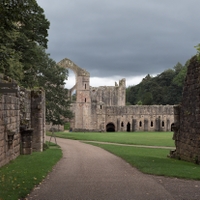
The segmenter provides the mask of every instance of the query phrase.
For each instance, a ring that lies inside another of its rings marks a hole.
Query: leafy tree
[[[143,104],[144,105],[152,105],[153,103],[153,98],[151,92],[146,92],[143,97],[143,102],[142,100]]]
[[[183,87],[184,82],[186,75],[187,71],[187,67],[185,65],[174,78],[173,81],[174,84],[180,87]]]
[[[1,72],[17,80],[22,80],[24,73],[30,66],[30,61],[33,61],[35,59],[35,55],[30,53],[35,49],[37,45],[47,48],[47,38],[48,34],[47,30],[49,27],[49,22],[45,17],[43,9],[39,6],[35,0],[2,0],[0,3],[0,41],[1,45],[0,52],[0,72]]]
[[[68,91],[64,87],[68,74],[67,70],[56,65],[56,64],[45,51],[47,47],[47,39],[49,26],[49,22],[45,17],[43,9],[37,4],[36,0],[2,0],[0,3],[0,44],[1,42],[0,51],[0,72],[5,74],[18,81],[23,86],[27,88],[40,87],[44,87],[46,94],[46,120],[55,124],[63,124],[66,118],[71,118],[72,114],[69,110]]]
[[[37,52],[38,56],[36,61],[35,62],[37,61],[37,68],[32,68],[31,71],[32,75],[26,76],[28,78],[21,83],[27,87],[32,88],[32,86],[37,87],[43,87],[45,91],[46,97],[46,120],[47,122],[51,122],[54,124],[64,124],[67,118],[71,118],[73,116],[72,113],[69,108],[70,107],[70,103],[68,95],[68,91],[65,87],[65,80],[67,79],[68,75],[68,70],[57,65],[46,53],[44,48],[38,46],[37,48]]]
[[[152,77],[148,74],[138,85],[127,88],[127,102],[128,102],[134,105],[135,104],[141,103],[144,105],[153,105],[151,104],[160,105],[171,104],[171,105],[180,103],[182,97],[182,93],[185,76],[186,76],[187,68],[189,61],[187,61],[185,65],[186,66],[183,66],[179,63],[176,64],[173,69],[169,69],[159,74],[155,77]]]

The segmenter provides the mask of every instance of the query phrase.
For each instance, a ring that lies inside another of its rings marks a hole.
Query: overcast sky
[[[66,58],[71,60],[80,67],[85,69],[90,73],[92,86],[105,85],[114,85],[114,82],[126,77],[127,85],[134,85],[140,82],[142,78],[148,74],[155,75],[160,73],[167,69],[172,68],[179,62],[184,65],[186,61],[192,57],[196,52],[194,46],[200,43],[200,0],[164,0],[166,1],[156,0],[63,0],[37,0],[38,4],[44,9],[46,17],[50,22],[48,50],[47,51],[56,62]]]

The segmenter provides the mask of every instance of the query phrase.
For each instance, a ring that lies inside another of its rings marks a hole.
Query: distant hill
[[[180,103],[182,96],[183,86],[187,71],[187,67],[189,63],[189,59],[184,66],[180,63],[179,62],[172,68],[174,69],[169,69],[154,77],[150,76],[149,74],[137,85],[133,86],[129,86],[126,90],[126,101],[127,105],[134,105],[138,104],[143,105],[165,105],[167,104],[172,105]]]

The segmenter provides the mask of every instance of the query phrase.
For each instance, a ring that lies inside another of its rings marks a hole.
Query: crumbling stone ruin
[[[75,73],[76,78],[76,82],[74,86],[69,90],[69,97],[76,89],[76,102],[72,104],[71,108],[74,113],[75,118],[71,122],[71,126],[73,131],[93,131],[97,132],[122,131],[126,131],[130,132],[135,131],[171,131],[171,126],[174,121],[174,111],[172,105],[168,105],[162,106],[163,105],[141,106],[137,105],[127,106],[125,105],[126,87],[126,83],[125,79],[120,80],[119,83],[115,83],[115,86],[90,87],[90,74],[86,70],[82,69],[75,64],[69,59],[64,59],[57,64],[61,66],[70,69]]]
[[[195,55],[190,61],[188,68],[187,75],[185,81],[183,92],[183,99],[180,105],[174,107],[175,120],[174,123],[174,134],[173,138],[175,141],[176,151],[171,151],[170,156],[176,158],[192,162],[199,164],[200,162],[200,62]]]
[[[45,140],[45,96],[44,92],[40,88],[30,91],[19,87],[15,81],[1,74],[0,75],[0,167],[6,164],[10,161],[14,159],[21,154],[30,154],[34,151],[43,151],[43,144]]]

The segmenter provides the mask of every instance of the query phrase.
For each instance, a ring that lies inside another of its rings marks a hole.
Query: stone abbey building
[[[72,110],[74,114],[74,117],[70,124],[73,131],[90,131],[101,132],[126,131],[130,132],[137,131],[171,131],[171,126],[174,121],[174,111],[172,105],[158,105],[144,106],[136,105],[126,106],[125,102],[126,92],[126,80],[124,79],[120,80],[119,83],[115,83],[115,86],[110,86],[90,87],[90,74],[85,70],[79,67],[70,60],[68,59],[64,59],[57,64],[63,67],[70,69],[75,73],[76,78],[76,82],[74,86],[69,90],[70,97],[74,90],[76,90],[76,102],[72,104]]]

